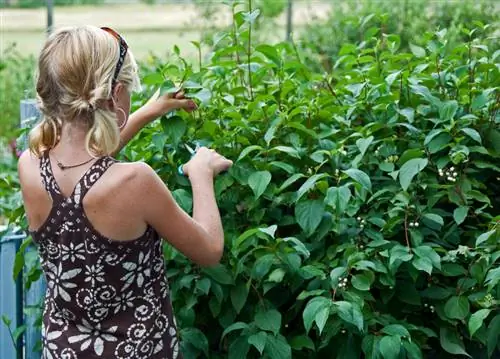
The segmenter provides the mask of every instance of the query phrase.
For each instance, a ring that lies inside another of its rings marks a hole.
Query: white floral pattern
[[[42,265],[47,281],[42,337],[43,345],[42,359],[79,359],[93,357],[124,359],[169,359],[180,358],[177,330],[169,296],[169,288],[165,273],[161,241],[157,233],[150,226],[142,237],[128,243],[117,243],[97,233],[83,211],[81,204],[90,188],[115,161],[108,157],[99,158],[80,180],[71,196],[64,198],[53,176],[48,155],[43,154],[40,165],[43,182],[53,201],[53,214],[39,230],[31,233],[38,246]]]

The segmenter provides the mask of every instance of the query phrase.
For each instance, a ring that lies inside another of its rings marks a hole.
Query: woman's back
[[[72,193],[67,196],[63,194],[53,173],[49,156],[45,153],[40,160],[40,175],[45,188],[52,200],[51,210],[43,224],[31,233],[39,248],[42,266],[47,280],[47,288],[43,324],[45,357],[59,357],[65,354],[70,358],[112,357],[121,358],[178,358],[178,344],[175,323],[169,298],[160,239],[156,231],[148,226],[142,235],[132,240],[117,241],[102,235],[88,218],[83,202],[104,174],[114,166],[116,161],[109,157],[102,157],[92,164],[77,183]]]

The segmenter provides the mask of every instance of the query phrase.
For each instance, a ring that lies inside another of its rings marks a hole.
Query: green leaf
[[[413,265],[416,269],[427,272],[429,275],[432,274],[432,263],[429,259],[425,258],[414,258],[414,260],[412,262]]]
[[[282,335],[275,336],[268,335],[266,345],[264,351],[269,357],[271,359],[291,359],[292,357],[291,347],[286,340]]]
[[[486,276],[484,284],[488,286],[491,291],[500,281],[500,266],[497,267],[497,268],[489,270],[489,271]]]
[[[317,174],[312,176],[301,186],[297,192],[297,194],[296,201],[297,201],[315,185],[317,181],[324,178],[328,176],[327,174],[323,173],[321,174]]]
[[[204,278],[196,282],[196,288],[202,292],[203,294],[208,295],[211,285],[211,280],[208,278]]]
[[[368,275],[364,274],[358,274],[354,276],[353,276],[351,280],[353,287],[359,290],[363,291],[367,291],[370,289],[371,283],[371,279]]]
[[[259,171],[251,174],[248,180],[248,184],[254,193],[256,199],[258,199],[265,191],[271,181],[272,176],[270,172],[266,171]]]
[[[305,335],[299,335],[294,337],[290,340],[290,344],[291,348],[295,350],[300,351],[304,349],[308,349],[315,350],[315,346],[314,343],[311,338]]]
[[[463,296],[454,296],[449,298],[445,305],[444,310],[446,316],[451,319],[456,319],[463,320],[469,315],[470,307],[469,301],[467,297]]]
[[[229,346],[228,353],[228,359],[239,359],[246,358],[249,350],[250,349],[250,345],[248,342],[248,337],[246,336],[240,336],[235,339]]]
[[[237,160],[238,161],[240,161],[250,154],[251,152],[263,150],[261,146],[254,145],[246,147],[242,150]]]
[[[326,204],[334,208],[338,214],[344,213],[348,205],[351,198],[351,193],[350,189],[346,186],[342,186],[340,187],[331,187],[328,189],[325,201]]]
[[[276,283],[281,283],[286,273],[284,269],[280,268],[276,268],[273,272],[271,272],[268,278],[268,281]]]
[[[246,302],[249,290],[248,289],[247,285],[242,282],[232,288],[231,289],[231,301],[233,305],[233,306],[237,313],[241,313],[240,312]]]
[[[254,50],[263,54],[269,59],[273,61],[278,67],[281,63],[281,59],[275,47],[270,45],[262,44],[263,45],[258,45]]]
[[[440,343],[443,349],[449,353],[459,355],[464,355],[468,357],[471,357],[465,350],[464,344],[457,334],[456,330],[453,330],[446,327],[441,327],[440,332]]]
[[[422,171],[426,167],[428,163],[428,159],[411,159],[403,164],[399,172],[399,178],[402,188],[406,191],[411,183],[415,175]]]
[[[367,190],[371,192],[371,182],[369,176],[364,172],[360,170],[356,169],[349,169],[345,171],[342,172],[344,173],[354,180],[359,183]]]
[[[491,312],[491,309],[481,309],[471,315],[468,324],[470,334],[471,338],[475,333],[483,324],[483,322]]]
[[[256,314],[255,319],[255,323],[260,329],[273,332],[276,336],[279,332],[281,327],[281,319],[282,321],[281,315],[276,309],[271,309],[265,312],[260,311]]]
[[[477,238],[476,242],[476,246],[478,246],[487,241],[490,237],[492,235],[496,232],[495,228],[494,230],[489,231],[482,234]]]
[[[383,333],[393,336],[397,336],[405,338],[410,338],[410,334],[408,330],[403,326],[399,324],[391,324],[386,326],[380,331]]]
[[[326,314],[326,319],[328,316],[331,302],[328,298],[322,297],[315,297],[308,302],[302,314],[303,318],[304,325],[306,332],[306,334],[309,333],[313,323],[316,322],[319,328],[319,325],[317,320],[318,318],[324,327],[323,319],[324,321],[325,311],[329,311]],[[320,331],[323,329],[321,327]]]
[[[26,250],[32,242],[32,237],[30,236],[25,240],[24,240],[15,255],[13,270],[13,280],[16,281],[19,275],[22,271],[25,264],[25,256]]]
[[[225,329],[222,334],[221,338],[221,342],[223,340],[226,335],[232,332],[237,330],[248,329],[248,324],[243,322],[236,322],[225,328]]]
[[[386,82],[389,87],[392,86],[392,85],[401,72],[401,70],[397,70],[399,71],[396,71],[387,76],[385,79]]]
[[[359,307],[356,303],[352,303],[344,301],[333,302],[338,307],[337,309],[339,317],[345,321],[357,327],[360,332],[363,332],[364,328],[364,324],[363,315]]]
[[[295,207],[295,217],[297,222],[300,226],[306,233],[306,234],[311,235],[316,229],[320,223],[324,212],[324,205],[323,201],[319,200],[308,200],[297,203]]]
[[[447,122],[451,121],[454,117],[458,109],[458,105],[457,101],[453,100],[449,101],[447,101],[441,104],[439,108],[439,114],[441,121],[445,121]]]
[[[471,128],[464,128],[460,130],[463,132],[475,141],[479,143],[480,144],[482,144],[482,140],[480,134],[475,130]]]
[[[181,330],[181,336],[182,340],[190,344],[194,347],[200,350],[208,357],[208,341],[206,337],[201,330],[194,328],[186,328]]]
[[[173,116],[167,120],[163,121],[164,129],[165,134],[167,135],[170,141],[174,146],[178,146],[186,132],[187,128],[186,124],[182,118],[178,116]]]
[[[471,107],[472,111],[476,111],[482,108],[486,105],[488,100],[488,99],[484,92],[477,96],[473,99]]]
[[[267,333],[262,331],[252,335],[248,338],[248,342],[249,344],[254,346],[259,352],[262,355],[264,349],[267,341]]]
[[[364,156],[368,148],[373,141],[375,137],[371,136],[367,138],[358,139],[356,142],[356,144],[359,150],[360,150],[361,156]]]
[[[253,277],[257,279],[262,279],[269,271],[273,263],[275,258],[275,254],[267,254],[258,258],[255,263],[252,272]]]
[[[320,336],[325,326],[327,321],[330,314],[330,306],[326,306],[328,307],[321,308],[316,314],[315,318],[316,326],[317,324],[319,331]]]
[[[152,142],[154,146],[156,151],[162,154],[168,137],[165,133],[156,133],[152,135]]]
[[[454,219],[457,224],[458,225],[462,224],[467,216],[469,207],[465,206],[460,206],[455,209],[453,215]]]
[[[437,225],[442,226],[444,225],[444,221],[442,217],[436,214],[428,213],[423,215],[423,218],[434,223],[439,224]]]
[[[489,323],[487,333],[488,333],[487,342],[488,356],[491,357],[494,351],[498,344],[498,342],[500,338],[500,314],[499,314],[493,318]]]
[[[383,336],[379,343],[379,350],[382,358],[387,359],[398,359],[401,350],[402,344],[400,336]]]
[[[413,249],[414,252],[418,257],[429,260],[435,268],[440,269],[441,269],[441,259],[440,257],[435,250],[431,247],[426,245],[422,245]]]
[[[221,284],[230,285],[234,284],[233,277],[231,273],[224,265],[220,264],[216,266],[209,268],[204,268],[202,271],[210,277]]]
[[[298,174],[294,174],[290,177],[279,187],[278,192],[279,193],[281,192],[299,179],[306,176],[302,175],[304,174],[296,173]]]
[[[408,359],[423,359],[422,353],[420,347],[414,342],[403,341],[403,345],[406,351]]]
[[[15,342],[18,342],[19,338],[23,335],[27,328],[27,326],[26,325],[22,325],[18,327],[12,332],[12,336]]]
[[[421,47],[410,43],[409,45],[410,47],[411,52],[418,58],[422,58],[426,56],[426,54],[425,49]]]
[[[184,189],[177,189],[172,192],[173,197],[179,205],[185,212],[189,213],[192,211],[193,201],[191,193],[190,193]]]

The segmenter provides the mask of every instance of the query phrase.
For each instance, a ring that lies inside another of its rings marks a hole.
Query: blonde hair
[[[43,152],[52,148],[57,144],[63,123],[71,122],[88,127],[85,144],[87,152],[94,156],[109,155],[117,149],[120,140],[116,114],[108,103],[112,96],[112,82],[119,55],[119,41],[101,28],[90,26],[79,26],[80,27],[63,28],[53,33],[46,42],[40,54],[38,62],[38,72],[36,88],[39,107],[43,117],[40,122],[29,133],[29,145],[31,152],[38,156]],[[118,75],[117,81],[123,84],[130,93],[140,87],[137,69],[137,65],[132,53],[128,50],[122,67]]]

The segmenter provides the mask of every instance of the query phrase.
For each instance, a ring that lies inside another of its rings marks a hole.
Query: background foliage
[[[226,234],[226,250],[220,267],[199,269],[166,244],[165,251],[174,307],[180,325],[184,357],[237,358],[420,358],[491,357],[498,348],[500,328],[500,216],[500,139],[498,42],[494,34],[499,29],[485,22],[462,28],[458,34],[443,28],[415,28],[415,38],[387,30],[379,13],[369,18],[354,37],[345,37],[340,46],[326,55],[329,65],[324,67],[325,56],[311,40],[272,45],[253,42],[251,27],[259,18],[259,10],[235,11],[233,28],[213,36],[211,56],[193,62],[185,60],[177,47],[176,58],[165,62],[154,57],[142,65],[145,92],[134,97],[134,107],[142,105],[159,86],[165,92],[182,85],[201,105],[198,113],[174,113],[149,126],[123,152],[124,159],[148,162],[168,184],[178,202],[188,212],[193,206],[188,180],[176,174],[176,167],[190,158],[183,145],[196,142],[211,146],[236,162],[233,168],[215,182]],[[24,281],[28,284],[38,279],[37,264],[31,257]],[[21,208],[8,210],[13,222],[24,221]],[[18,276],[25,259],[20,252],[13,275]],[[352,24],[348,18],[334,26],[347,29]],[[415,12],[415,23],[424,24]],[[10,188],[18,189],[14,179]]]

